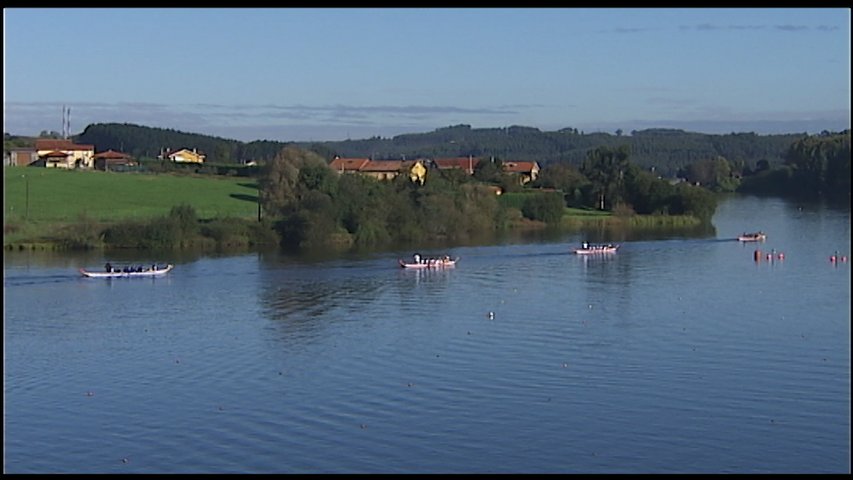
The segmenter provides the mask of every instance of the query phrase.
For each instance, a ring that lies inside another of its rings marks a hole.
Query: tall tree
[[[316,181],[323,182],[323,180],[317,180],[322,176],[316,173],[319,167],[329,169],[324,159],[315,153],[293,146],[287,146],[279,152],[274,159],[265,166],[258,181],[260,192],[261,203],[265,211],[274,215],[284,215],[292,212],[296,208],[301,196],[312,187],[304,185],[300,181],[312,182]],[[312,172],[300,177],[301,169]]]
[[[614,149],[607,147],[599,147],[589,152],[581,167],[581,172],[592,182],[594,190],[597,194],[597,208],[604,210],[619,202],[624,182],[624,175],[629,165],[629,149],[627,145],[622,145]]]
[[[851,149],[850,144],[850,129],[838,134],[823,134],[802,139],[792,144],[785,156],[787,165],[791,166],[801,194],[825,194],[835,197],[850,196]]]

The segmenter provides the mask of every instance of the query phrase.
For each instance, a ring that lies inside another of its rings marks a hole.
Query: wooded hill
[[[613,133],[585,133],[573,128],[549,131],[520,126],[501,128],[473,128],[469,125],[450,126],[425,133],[405,134],[389,138],[373,137],[368,139],[319,142],[283,142],[264,140],[248,142],[174,130],[129,124],[108,123],[90,125],[72,140],[78,143],[95,145],[97,152],[111,149],[131,154],[138,158],[156,158],[163,149],[195,148],[207,155],[207,161],[215,163],[240,163],[251,160],[264,161],[272,159],[285,146],[291,144],[316,152],[328,160],[335,156],[383,159],[454,157],[461,156],[494,157],[503,160],[538,161],[543,167],[552,162],[565,162],[579,167],[591,149],[602,147],[614,148],[627,145],[632,163],[644,168],[654,167],[660,176],[674,176],[681,169],[697,161],[722,157],[733,163],[753,168],[760,162],[771,167],[783,164],[785,153],[794,142],[809,136],[805,133],[762,135],[753,133],[707,134],[671,129],[646,129],[625,135],[620,131]]]

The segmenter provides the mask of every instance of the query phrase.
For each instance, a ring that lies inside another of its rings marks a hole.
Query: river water
[[[835,251],[850,255],[850,210],[764,198],[733,196],[720,203],[709,235],[620,236],[621,250],[615,255],[587,259],[569,251],[587,236],[580,234],[418,252],[461,257],[456,267],[445,271],[406,271],[396,261],[413,251],[302,257],[273,252],[185,257],[128,252],[122,255],[6,252],[4,262],[4,471],[15,473],[850,473],[850,266],[828,260]],[[98,269],[106,262],[176,263],[169,276],[153,279],[85,279],[76,272],[79,267]],[[743,244],[732,239],[754,229],[768,233],[764,244]],[[754,261],[755,249],[784,254],[784,259]]]

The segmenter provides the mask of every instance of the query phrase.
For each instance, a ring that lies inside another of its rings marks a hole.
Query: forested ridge
[[[139,158],[155,158],[164,149],[196,148],[207,155],[207,161],[217,163],[239,163],[251,160],[262,162],[270,160],[287,145],[294,145],[313,151],[328,160],[335,156],[383,159],[454,157],[460,156],[493,157],[508,161],[538,161],[542,167],[555,161],[580,166],[590,150],[600,147],[616,148],[627,145],[633,163],[643,168],[654,168],[661,176],[676,176],[679,170],[699,160],[723,157],[730,162],[752,168],[762,160],[771,166],[783,165],[785,153],[794,142],[808,136],[804,133],[761,135],[752,133],[708,134],[669,129],[648,129],[624,134],[618,130],[613,133],[584,133],[572,127],[550,132],[520,125],[503,128],[472,128],[468,125],[451,126],[424,133],[404,134],[389,138],[373,137],[368,139],[318,142],[284,142],[265,140],[247,142],[174,130],[127,124],[105,123],[90,125],[80,134],[73,138],[77,143],[94,144],[99,152],[109,149],[126,152]]]

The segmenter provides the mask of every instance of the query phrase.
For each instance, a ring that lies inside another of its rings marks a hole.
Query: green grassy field
[[[27,167],[4,167],[4,245],[30,238],[39,238],[53,229],[85,219],[97,223],[108,223],[120,220],[151,218],[168,214],[174,206],[184,204],[192,206],[200,219],[208,219],[229,217],[256,218],[258,210],[256,180],[244,177],[222,177],[65,170]]]
[[[81,171],[24,167],[4,167],[4,222],[25,220],[36,223],[69,222],[83,215],[97,221],[109,221],[133,218],[147,218],[167,214],[174,205],[187,204],[195,208],[199,218],[205,219],[221,217],[257,217],[257,192],[255,180],[243,177],[199,177],[161,174],[119,173],[95,171]]]
[[[564,211],[564,216],[578,217],[591,218],[606,218],[612,216],[612,212],[590,209],[583,209],[570,207],[566,207]]]

